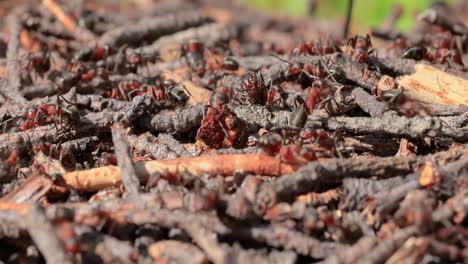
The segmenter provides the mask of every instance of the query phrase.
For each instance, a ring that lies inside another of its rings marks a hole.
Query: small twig
[[[76,38],[84,42],[89,41],[93,42],[89,46],[93,45],[95,41],[95,37],[93,33],[86,29],[79,27],[74,19],[65,13],[61,7],[57,4],[55,0],[43,0],[42,2],[45,7],[50,10],[50,11],[63,25],[68,31],[73,33]]]
[[[171,149],[175,152],[181,157],[188,157],[192,156],[192,154],[184,148],[183,144],[182,144],[171,135],[171,134],[162,133],[158,135],[158,140],[159,144],[161,144],[168,145],[170,149]]]
[[[124,44],[128,44],[132,45],[144,40],[153,40],[165,35],[169,34],[192,27],[201,25],[210,21],[210,19],[204,16],[199,11],[181,11],[181,12],[169,14],[164,16],[152,17],[144,17],[134,24],[126,25],[112,29],[101,36],[98,41],[99,45],[120,46]]]
[[[346,17],[343,29],[343,39],[346,39],[348,36],[351,23],[353,6],[353,0],[348,0],[348,4],[347,8]]]
[[[9,31],[9,37],[7,51],[7,67],[6,65],[8,79],[8,83],[0,83],[0,89],[3,94],[15,102],[22,103],[26,102],[26,100],[20,93],[21,82],[19,61],[18,54],[20,46],[19,39],[22,26],[19,17],[19,11],[10,14],[7,18],[7,23]]]
[[[33,203],[30,207],[26,217],[26,227],[32,239],[43,255],[47,263],[72,263],[72,261],[65,251],[64,246],[55,233],[55,229],[46,217],[43,208]]]
[[[352,90],[351,94],[354,98],[356,103],[362,110],[366,112],[372,117],[382,117],[385,112],[388,108],[386,104],[379,101],[373,96],[371,95],[363,89],[358,87],[357,87]]]
[[[135,199],[138,195],[140,191],[140,183],[136,173],[129,149],[128,145],[125,140],[123,135],[124,133],[123,129],[113,126],[111,129],[112,133],[112,137],[114,145],[114,149],[120,170],[121,172],[122,182],[128,194],[131,199]]]
[[[205,228],[199,224],[195,222],[188,222],[182,225],[183,229],[187,232],[194,241],[205,253],[208,257],[213,263],[218,264],[228,263],[227,259],[228,255],[227,253],[221,246],[217,240],[216,234],[212,231]]]
[[[237,171],[261,175],[278,176],[292,172],[294,168],[273,157],[259,154],[252,154],[238,155],[234,154],[232,155],[220,155],[212,156],[208,155],[199,157],[186,158],[182,158],[171,160],[167,160],[140,162],[135,164],[135,169],[138,176],[142,182],[146,182],[149,176],[154,174],[167,175],[178,175],[181,173],[187,173],[195,175],[212,174],[216,175],[229,176],[233,175]],[[63,177],[66,183],[71,187],[77,190],[84,191],[97,191],[104,188],[118,185],[121,181],[121,174],[119,168],[114,166],[107,166],[93,169],[66,173]]]

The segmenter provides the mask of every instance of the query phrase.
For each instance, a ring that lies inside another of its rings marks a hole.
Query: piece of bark
[[[444,72],[430,66],[420,64],[416,64],[415,67],[416,72],[409,76],[405,76],[398,80],[399,85],[403,86],[405,95],[413,99],[427,103],[431,103],[448,105],[459,104],[468,104],[468,81],[450,74]]]
[[[22,183],[18,188],[4,196],[0,198],[0,202],[3,203],[5,202],[14,203],[37,202],[49,191],[53,184],[52,180],[44,176],[35,175],[29,178]]]

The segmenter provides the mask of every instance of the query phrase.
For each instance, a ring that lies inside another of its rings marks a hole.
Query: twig
[[[382,117],[384,113],[387,109],[387,105],[377,100],[376,98],[365,91],[361,88],[357,87],[352,90],[351,94],[354,98],[358,106],[372,117],[378,117],[378,118]]]
[[[121,174],[122,182],[130,198],[135,200],[140,192],[140,183],[136,173],[129,149],[123,135],[124,133],[123,129],[114,126],[111,128],[112,134],[112,138],[114,145],[114,149],[118,163]]]
[[[169,148],[176,152],[180,157],[191,157],[192,155],[190,152],[185,149],[183,145],[170,134],[162,133],[158,135],[158,138],[159,144],[164,144],[169,146]]]
[[[192,27],[198,26],[210,21],[211,20],[201,14],[197,11],[183,11],[175,13],[151,18],[145,17],[136,23],[115,28],[103,34],[98,41],[99,45],[103,46],[108,45],[114,47],[122,46],[124,44],[134,45],[144,40],[153,40],[165,35],[169,34]]]
[[[205,228],[199,224],[195,222],[188,222],[182,225],[183,228],[190,236],[199,247],[202,248],[205,253],[212,262],[216,264],[220,264],[227,263],[227,253],[220,245],[218,241],[215,233]]]
[[[7,202],[15,203],[38,202],[47,193],[52,186],[53,183],[52,180],[46,177],[37,175],[28,178],[15,190],[0,198],[0,203]]]
[[[144,54],[152,54],[164,47],[165,45],[184,44],[194,39],[203,41],[204,45],[211,46],[217,43],[221,42],[226,41],[237,36],[238,32],[237,28],[232,26],[228,26],[216,23],[209,23],[211,24],[202,25],[197,27],[191,28],[175,33],[171,35],[161,37],[152,44],[148,46],[144,46],[137,49]]]
[[[273,157],[259,154],[253,154],[235,155],[226,155],[206,156],[168,160],[141,162],[135,164],[135,169],[138,176],[142,182],[146,182],[149,176],[154,174],[167,175],[177,175],[181,173],[189,173],[193,175],[212,174],[217,175],[228,176],[233,175],[237,171],[261,175],[278,176],[292,172],[294,168]],[[84,191],[97,191],[104,188],[118,185],[121,181],[121,176],[119,168],[114,166],[109,166],[86,170],[66,173],[63,177],[67,185],[77,190]]]
[[[0,211],[0,239],[9,238],[19,238],[25,229],[25,224],[21,217],[17,212],[13,211],[2,211],[4,210]]]
[[[397,116],[391,113],[387,113],[381,118],[355,117],[336,117],[328,119],[320,117],[309,117],[306,124],[307,127],[324,128],[334,130],[339,129],[356,134],[380,133],[392,135],[407,136],[414,138],[431,137],[447,137],[462,142],[468,140],[468,127],[465,126],[459,127],[461,123],[453,124],[454,120],[459,118],[445,117],[416,117],[410,118]],[[460,118],[465,119],[462,115]]]
[[[183,133],[191,130],[195,128],[200,126],[202,120],[205,112],[205,106],[200,105],[184,109],[178,109],[174,111],[163,111],[156,115],[152,116],[150,115],[142,117],[136,121],[139,127],[153,132],[176,133]]]
[[[264,227],[254,227],[243,230],[239,230],[239,233],[247,232],[247,236],[257,241],[263,242],[271,246],[283,248],[289,250],[293,250],[298,253],[305,256],[310,256],[316,258],[323,258],[342,248],[338,244],[321,242],[313,238],[293,230],[277,225],[272,225]]]
[[[157,138],[148,132],[140,135],[126,135],[126,138],[132,148],[139,153],[148,155],[151,158],[156,160],[169,159],[173,159],[181,156],[171,148],[172,146],[159,142]]]
[[[322,162],[313,162],[304,166],[294,173],[285,177],[281,177],[274,181],[262,184],[258,192],[255,201],[257,209],[263,212],[268,208],[281,201],[292,201],[297,195],[312,191],[311,189],[319,187],[320,184],[341,182],[347,176],[352,175],[362,177],[374,177],[372,176],[388,177],[410,173],[421,163],[422,157],[413,156],[404,158],[399,157],[383,158],[339,159],[334,159]],[[467,154],[467,150],[453,150],[455,151],[441,152],[434,155],[438,160],[451,161],[455,160],[462,156]]]
[[[348,0],[348,4],[346,13],[346,17],[343,29],[343,39],[346,39],[348,36],[351,23],[353,6],[353,0]]]
[[[363,237],[350,247],[344,250],[340,250],[335,253],[337,254],[332,254],[323,261],[319,263],[324,264],[329,264],[344,263],[348,262],[349,263],[353,263],[357,261],[361,257],[370,251],[374,246],[377,242],[377,239],[372,237]]]
[[[62,243],[58,238],[52,225],[46,217],[43,208],[35,204],[31,205],[26,217],[26,227],[32,239],[43,255],[47,263],[72,263],[72,261],[65,251],[64,247]]]
[[[94,34],[86,29],[80,28],[77,24],[75,20],[65,13],[61,7],[53,0],[43,0],[42,2],[45,7],[48,8],[53,15],[56,16],[57,20],[61,22],[68,31],[73,33],[76,38],[84,42],[93,42],[88,44],[92,46],[96,40]]]
[[[375,247],[366,255],[362,258],[356,262],[360,264],[367,263],[378,263],[382,262],[386,260],[402,245],[406,242],[406,240],[413,236],[417,235],[421,232],[417,226],[409,226],[398,231],[390,238],[386,240],[382,241]]]
[[[22,26],[18,16],[19,16],[19,11],[15,12],[17,13],[13,13],[7,17],[7,23],[9,31],[10,36],[9,37],[7,51],[7,67],[8,83],[0,82],[0,89],[5,96],[6,96],[15,102],[23,103],[27,100],[22,96],[20,94],[21,81],[20,74],[20,70],[18,54],[20,45],[19,41],[20,33]]]

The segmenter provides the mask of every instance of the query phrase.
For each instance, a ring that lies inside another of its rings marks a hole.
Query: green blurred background
[[[353,17],[352,15],[353,27],[362,29],[364,27],[380,25],[388,14],[390,13],[393,6],[400,3],[404,8],[404,12],[397,25],[397,28],[403,31],[409,30],[413,24],[415,19],[415,15],[429,6],[432,0],[354,0]],[[245,0],[249,3],[261,9],[275,10],[287,13],[291,15],[307,15],[308,0]],[[316,16],[329,19],[343,19],[345,15],[348,0],[318,0]],[[448,0],[444,1],[449,3],[455,1]]]

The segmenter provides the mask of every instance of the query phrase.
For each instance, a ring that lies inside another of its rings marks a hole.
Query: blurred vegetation
[[[404,8],[404,12],[397,25],[397,28],[403,31],[409,30],[413,24],[415,19],[415,15],[429,6],[432,0],[354,0],[354,4],[352,21],[354,28],[359,28],[380,25],[390,12],[393,6],[400,3]],[[308,0],[245,0],[249,3],[262,9],[276,10],[293,15],[307,15],[307,10]],[[347,6],[349,0],[318,0],[316,16],[329,19],[344,19]],[[454,2],[449,0],[445,2]]]

